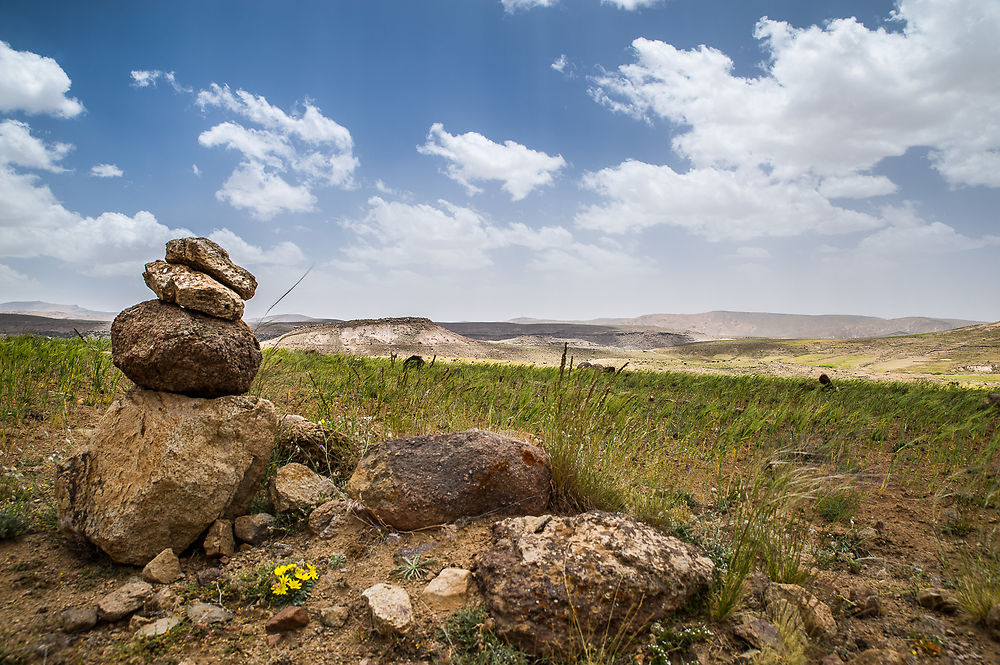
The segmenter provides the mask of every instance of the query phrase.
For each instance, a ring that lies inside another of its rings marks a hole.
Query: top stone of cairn
[[[225,249],[207,238],[199,237],[190,237],[171,240],[166,244],[166,262],[185,265],[208,274],[237,293],[243,300],[252,298],[257,287],[256,279],[250,272],[234,263]]]

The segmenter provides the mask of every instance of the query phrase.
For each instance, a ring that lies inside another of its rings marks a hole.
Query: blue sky
[[[142,263],[162,257],[165,240],[187,234],[211,236],[258,276],[261,287],[246,311],[258,316],[309,268],[309,274],[276,310],[339,318],[425,314],[438,320],[620,316],[719,309],[891,316],[924,315],[997,320],[1000,191],[1000,4],[993,0],[874,2],[635,0],[414,0],[391,2],[38,3],[7,0],[0,13],[0,301],[37,299],[115,311],[150,296],[141,279]]]

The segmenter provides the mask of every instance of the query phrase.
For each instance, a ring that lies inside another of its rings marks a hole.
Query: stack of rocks
[[[60,463],[55,484],[60,529],[69,537],[95,544],[120,563],[144,564],[165,549],[184,551],[218,518],[231,519],[245,513],[261,481],[275,440],[278,416],[268,400],[241,395],[251,386],[262,359],[258,341],[241,318],[245,299],[253,296],[257,284],[252,274],[232,262],[224,248],[205,238],[184,238],[167,242],[166,260],[147,263],[143,279],[158,297],[122,311],[112,324],[112,353],[114,362],[137,386],[111,404],[86,447]]]

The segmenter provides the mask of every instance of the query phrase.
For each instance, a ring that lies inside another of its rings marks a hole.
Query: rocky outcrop
[[[175,265],[158,260],[146,264],[143,277],[146,284],[162,302],[174,304],[219,318],[236,321],[242,317],[244,310],[244,303],[240,296],[208,275],[183,265]]]
[[[627,516],[595,511],[571,517],[519,517],[498,522],[494,528],[495,543],[491,549],[477,556],[473,572],[499,634],[521,648],[539,655],[571,657],[582,647],[581,639],[598,643],[606,636],[624,635],[679,610],[694,595],[709,587],[715,565],[698,549]]]
[[[408,530],[451,522],[459,518],[487,513],[524,515],[542,513],[549,503],[551,474],[548,456],[533,444],[483,430],[471,430],[455,433],[411,437],[384,442],[364,455],[347,485],[348,494],[363,504],[377,519],[396,528]]]
[[[185,265],[208,274],[235,292],[244,299],[252,298],[257,287],[256,279],[250,272],[232,262],[226,250],[208,238],[196,237],[170,240],[166,245],[166,262]]]
[[[183,551],[220,516],[231,517],[245,513],[264,473],[273,446],[277,420],[273,405],[265,399],[234,396],[212,399],[193,399],[162,392],[135,390],[113,401],[87,446],[58,465],[55,488],[60,529],[68,536],[96,544],[117,562],[143,565],[166,548]]]
[[[195,397],[213,397],[241,394],[248,390],[256,374],[262,358],[258,341],[248,326],[241,321],[228,321],[152,299],[126,309],[117,316],[111,327],[112,353],[114,364],[139,386],[147,389],[177,393]]]
[[[276,512],[284,512],[309,508],[338,495],[339,491],[333,481],[314,472],[302,464],[292,463],[280,467],[270,481],[268,491],[271,503]]]

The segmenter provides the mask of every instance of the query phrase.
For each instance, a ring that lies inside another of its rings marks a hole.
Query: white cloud
[[[177,81],[174,72],[165,72],[158,70],[132,70],[130,74],[133,81],[133,86],[143,88],[151,86],[155,87],[159,79],[166,80],[176,92],[190,93],[193,89],[180,85]]]
[[[836,207],[816,191],[812,182],[785,181],[767,176],[758,169],[731,170],[714,168],[696,168],[680,174],[669,167],[629,160],[617,166],[586,174],[583,180],[584,186],[597,192],[606,199],[606,203],[585,207],[574,219],[579,226],[608,233],[624,233],[661,225],[676,226],[712,240],[732,239],[743,240],[766,236],[794,236],[805,232],[838,233],[876,228],[883,223],[877,217]]]
[[[507,13],[513,13],[519,10],[527,10],[536,7],[548,7],[556,5],[556,0],[501,0],[501,3]]]
[[[601,0],[601,4],[613,5],[619,9],[630,11],[633,11],[641,8],[650,7],[660,4],[661,0]]]
[[[250,244],[233,232],[226,228],[213,230],[208,237],[226,249],[235,262],[241,265],[266,265],[297,266],[305,263],[305,258],[300,248],[292,242],[286,241],[280,242],[269,250]]]
[[[1000,246],[1000,237],[988,235],[981,238],[971,238],[956,231],[953,227],[937,221],[929,222],[919,217],[911,205],[885,207],[881,213],[889,225],[862,239],[858,246],[860,252],[881,255],[910,254],[935,254],[976,249],[988,246]]]
[[[77,100],[66,96],[71,84],[71,80],[55,60],[30,52],[13,50],[6,42],[0,41],[0,111],[23,111],[30,114],[49,114],[61,117],[73,117],[82,112],[85,107]]]
[[[91,169],[91,175],[98,177],[105,178],[119,177],[123,176],[123,171],[116,165],[103,163],[94,165]]]
[[[38,286],[38,282],[34,279],[22,273],[15,270],[7,265],[0,263],[0,292],[8,294],[17,293],[21,293],[24,289]]]
[[[268,172],[262,164],[250,161],[240,164],[216,193],[216,197],[221,201],[227,202],[235,208],[248,210],[253,217],[264,220],[269,219],[282,212],[308,212],[315,209],[316,199],[307,186],[290,184],[279,175]]]
[[[490,251],[506,247],[519,246],[538,251],[571,243],[572,236],[566,229],[559,227],[545,227],[536,230],[519,223],[502,226],[496,225],[475,210],[454,205],[442,199],[437,205],[390,202],[377,196],[368,200],[369,210],[365,217],[359,220],[343,222],[343,226],[359,236],[357,243],[346,248],[344,252],[350,262],[397,268],[424,266],[448,270],[469,270],[491,265]]]
[[[639,38],[634,41],[635,62],[596,78],[592,96],[616,110],[649,119],[661,117],[684,129],[673,141],[674,149],[697,167],[729,168],[767,166],[777,178],[826,177],[836,180],[828,187],[834,191],[854,177],[866,174],[885,157],[901,155],[913,147],[931,146],[932,164],[952,186],[1000,186],[1000,88],[996,84],[996,63],[1000,61],[1000,5],[993,0],[971,0],[962,3],[933,0],[903,0],[892,17],[902,25],[902,32],[867,28],[854,18],[832,20],[822,27],[796,28],[785,22],[761,19],[755,33],[768,54],[764,74],[750,79],[732,75],[733,63],[723,52],[705,46],[684,51],[662,42]],[[880,179],[840,196],[887,194],[888,185]]]
[[[567,56],[564,54],[562,54],[549,66],[553,69],[558,72],[563,73],[566,68],[568,64]]]
[[[201,172],[197,164],[192,164],[192,171],[195,176],[200,176]]]
[[[345,189],[354,187],[353,174],[359,163],[353,152],[353,141],[348,130],[323,114],[309,102],[304,102],[302,112],[289,114],[269,103],[264,97],[214,84],[198,93],[197,100],[202,109],[217,107],[238,115],[260,127],[247,127],[235,121],[222,122],[203,132],[198,140],[204,147],[222,147],[240,152],[243,159],[217,194],[218,198],[237,208],[246,209],[256,218],[266,220],[282,213],[307,212],[315,209],[316,198],[312,191],[316,187],[339,187]]]
[[[845,176],[831,176],[823,178],[818,190],[821,195],[827,198],[841,198],[862,199],[891,194],[897,190],[895,183],[885,176],[875,176],[860,174],[854,174]]]
[[[498,180],[503,182],[502,189],[508,192],[515,201],[523,199],[534,189],[551,183],[554,175],[567,164],[560,155],[554,156],[534,150],[510,140],[505,141],[502,146],[477,133],[471,132],[455,136],[446,132],[441,123],[435,123],[430,128],[426,143],[416,149],[422,154],[442,156],[450,162],[446,175],[464,186],[470,194],[481,191],[472,182],[487,180]]]
[[[599,245],[574,242],[559,247],[542,250],[531,262],[529,267],[540,272],[545,272],[562,277],[570,275],[580,278],[605,282],[610,276],[627,277],[651,275],[658,271],[654,260],[625,251],[614,243],[606,240],[604,245]]]
[[[61,143],[47,145],[41,140],[31,136],[29,124],[9,119],[0,123],[0,166],[13,165],[29,168],[40,169],[53,172],[61,172],[65,170],[57,164],[72,148],[71,144]]]

